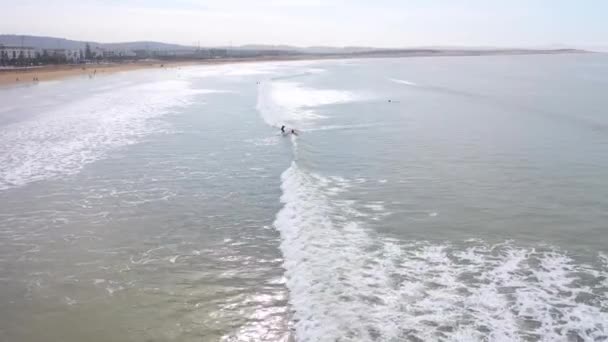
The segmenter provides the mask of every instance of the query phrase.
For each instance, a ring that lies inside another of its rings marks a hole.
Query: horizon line
[[[0,33],[0,36],[33,37],[40,38],[47,38],[65,40],[76,42],[106,45],[117,44],[146,43],[157,43],[192,48],[239,48],[251,46],[274,47],[284,47],[300,49],[326,48],[341,49],[347,49],[351,48],[364,49],[387,50],[396,49],[419,49],[442,48],[479,49],[527,49],[531,50],[538,49],[577,49],[575,50],[598,48],[608,48],[608,44],[572,44],[554,43],[543,45],[538,44],[532,45],[485,45],[473,44],[469,45],[453,44],[406,45],[385,47],[369,45],[301,45],[285,43],[247,43],[235,45],[229,43],[225,45],[207,45],[185,44],[155,40],[110,41],[103,42],[101,41],[76,39],[46,35],[23,34],[11,33]]]

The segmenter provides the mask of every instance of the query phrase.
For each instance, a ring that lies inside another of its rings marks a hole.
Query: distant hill
[[[456,54],[482,54],[506,52],[532,53],[561,52],[574,52],[579,50],[569,50],[566,46],[556,45],[549,47],[531,49],[505,48],[477,46],[427,46],[389,49],[357,46],[338,47],[324,46],[301,47],[288,45],[249,44],[251,45],[214,47],[237,51],[277,51],[300,54],[341,55],[368,55],[392,53],[407,54],[424,52]],[[100,47],[104,49],[119,50],[179,51],[193,51],[195,47],[182,45],[150,41],[145,41],[114,43],[89,42],[50,37],[26,35],[16,35],[0,34],[0,44],[15,46],[27,46],[39,49],[84,49],[88,42],[92,48]],[[596,46],[588,50],[599,51],[608,51],[608,46]]]
[[[139,41],[137,42],[111,43],[101,44],[100,46],[103,48],[114,49],[137,50],[193,50],[195,47],[180,45],[149,41]]]
[[[592,45],[585,48],[591,51],[608,53],[608,45]]]
[[[380,51],[385,49],[374,48],[370,47],[339,47],[319,46],[301,47],[286,45],[252,45],[245,45],[236,47],[232,47],[233,49],[254,50],[265,51],[269,50],[288,51],[292,51],[301,53],[318,54],[346,54],[370,51]]]
[[[24,46],[33,47],[39,49],[84,49],[88,42],[92,48],[98,47],[108,49],[116,49],[135,50],[139,49],[156,50],[192,50],[193,48],[187,46],[148,41],[136,42],[114,43],[105,43],[78,41],[61,38],[23,35],[8,35],[4,34],[0,36],[0,44],[15,46]]]
[[[19,35],[0,35],[0,44],[15,46],[24,46],[42,49],[56,49],[60,48],[67,49],[79,49],[84,47],[84,43],[77,41],[60,38]]]
[[[93,48],[97,47],[109,49],[141,50],[139,49],[152,50],[193,50],[195,47],[175,44],[171,44],[151,41],[146,41],[115,43],[105,43],[80,41],[61,38],[39,36],[23,35],[10,35],[4,34],[0,36],[0,44],[15,46],[27,46],[39,49],[84,49],[87,42]],[[225,46],[220,48],[238,50],[277,51],[285,51],[302,53],[321,54],[345,54],[372,51],[379,51],[384,50],[368,47],[335,47],[323,46],[301,47],[286,45],[277,45],[252,44],[240,46]]]

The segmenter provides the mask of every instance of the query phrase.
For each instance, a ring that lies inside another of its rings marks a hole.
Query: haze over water
[[[0,341],[288,341],[401,341],[405,340],[482,341],[600,341],[608,338],[608,115],[608,57],[602,54],[385,59],[260,63],[147,70],[0,89]],[[278,127],[284,124],[299,131],[299,136],[281,136]]]

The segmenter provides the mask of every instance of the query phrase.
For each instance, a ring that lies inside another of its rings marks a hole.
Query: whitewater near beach
[[[602,341],[608,338],[608,201],[608,57],[600,54],[386,59],[250,63],[143,70],[0,89],[0,341]],[[280,135],[279,126],[298,129],[299,136]]]

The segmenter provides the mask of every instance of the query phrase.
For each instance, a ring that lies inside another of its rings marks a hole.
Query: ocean
[[[0,89],[0,338],[4,341],[553,341],[604,341],[608,335],[608,58],[602,54],[367,59],[249,63],[150,69]],[[282,124],[299,135],[281,135]]]

